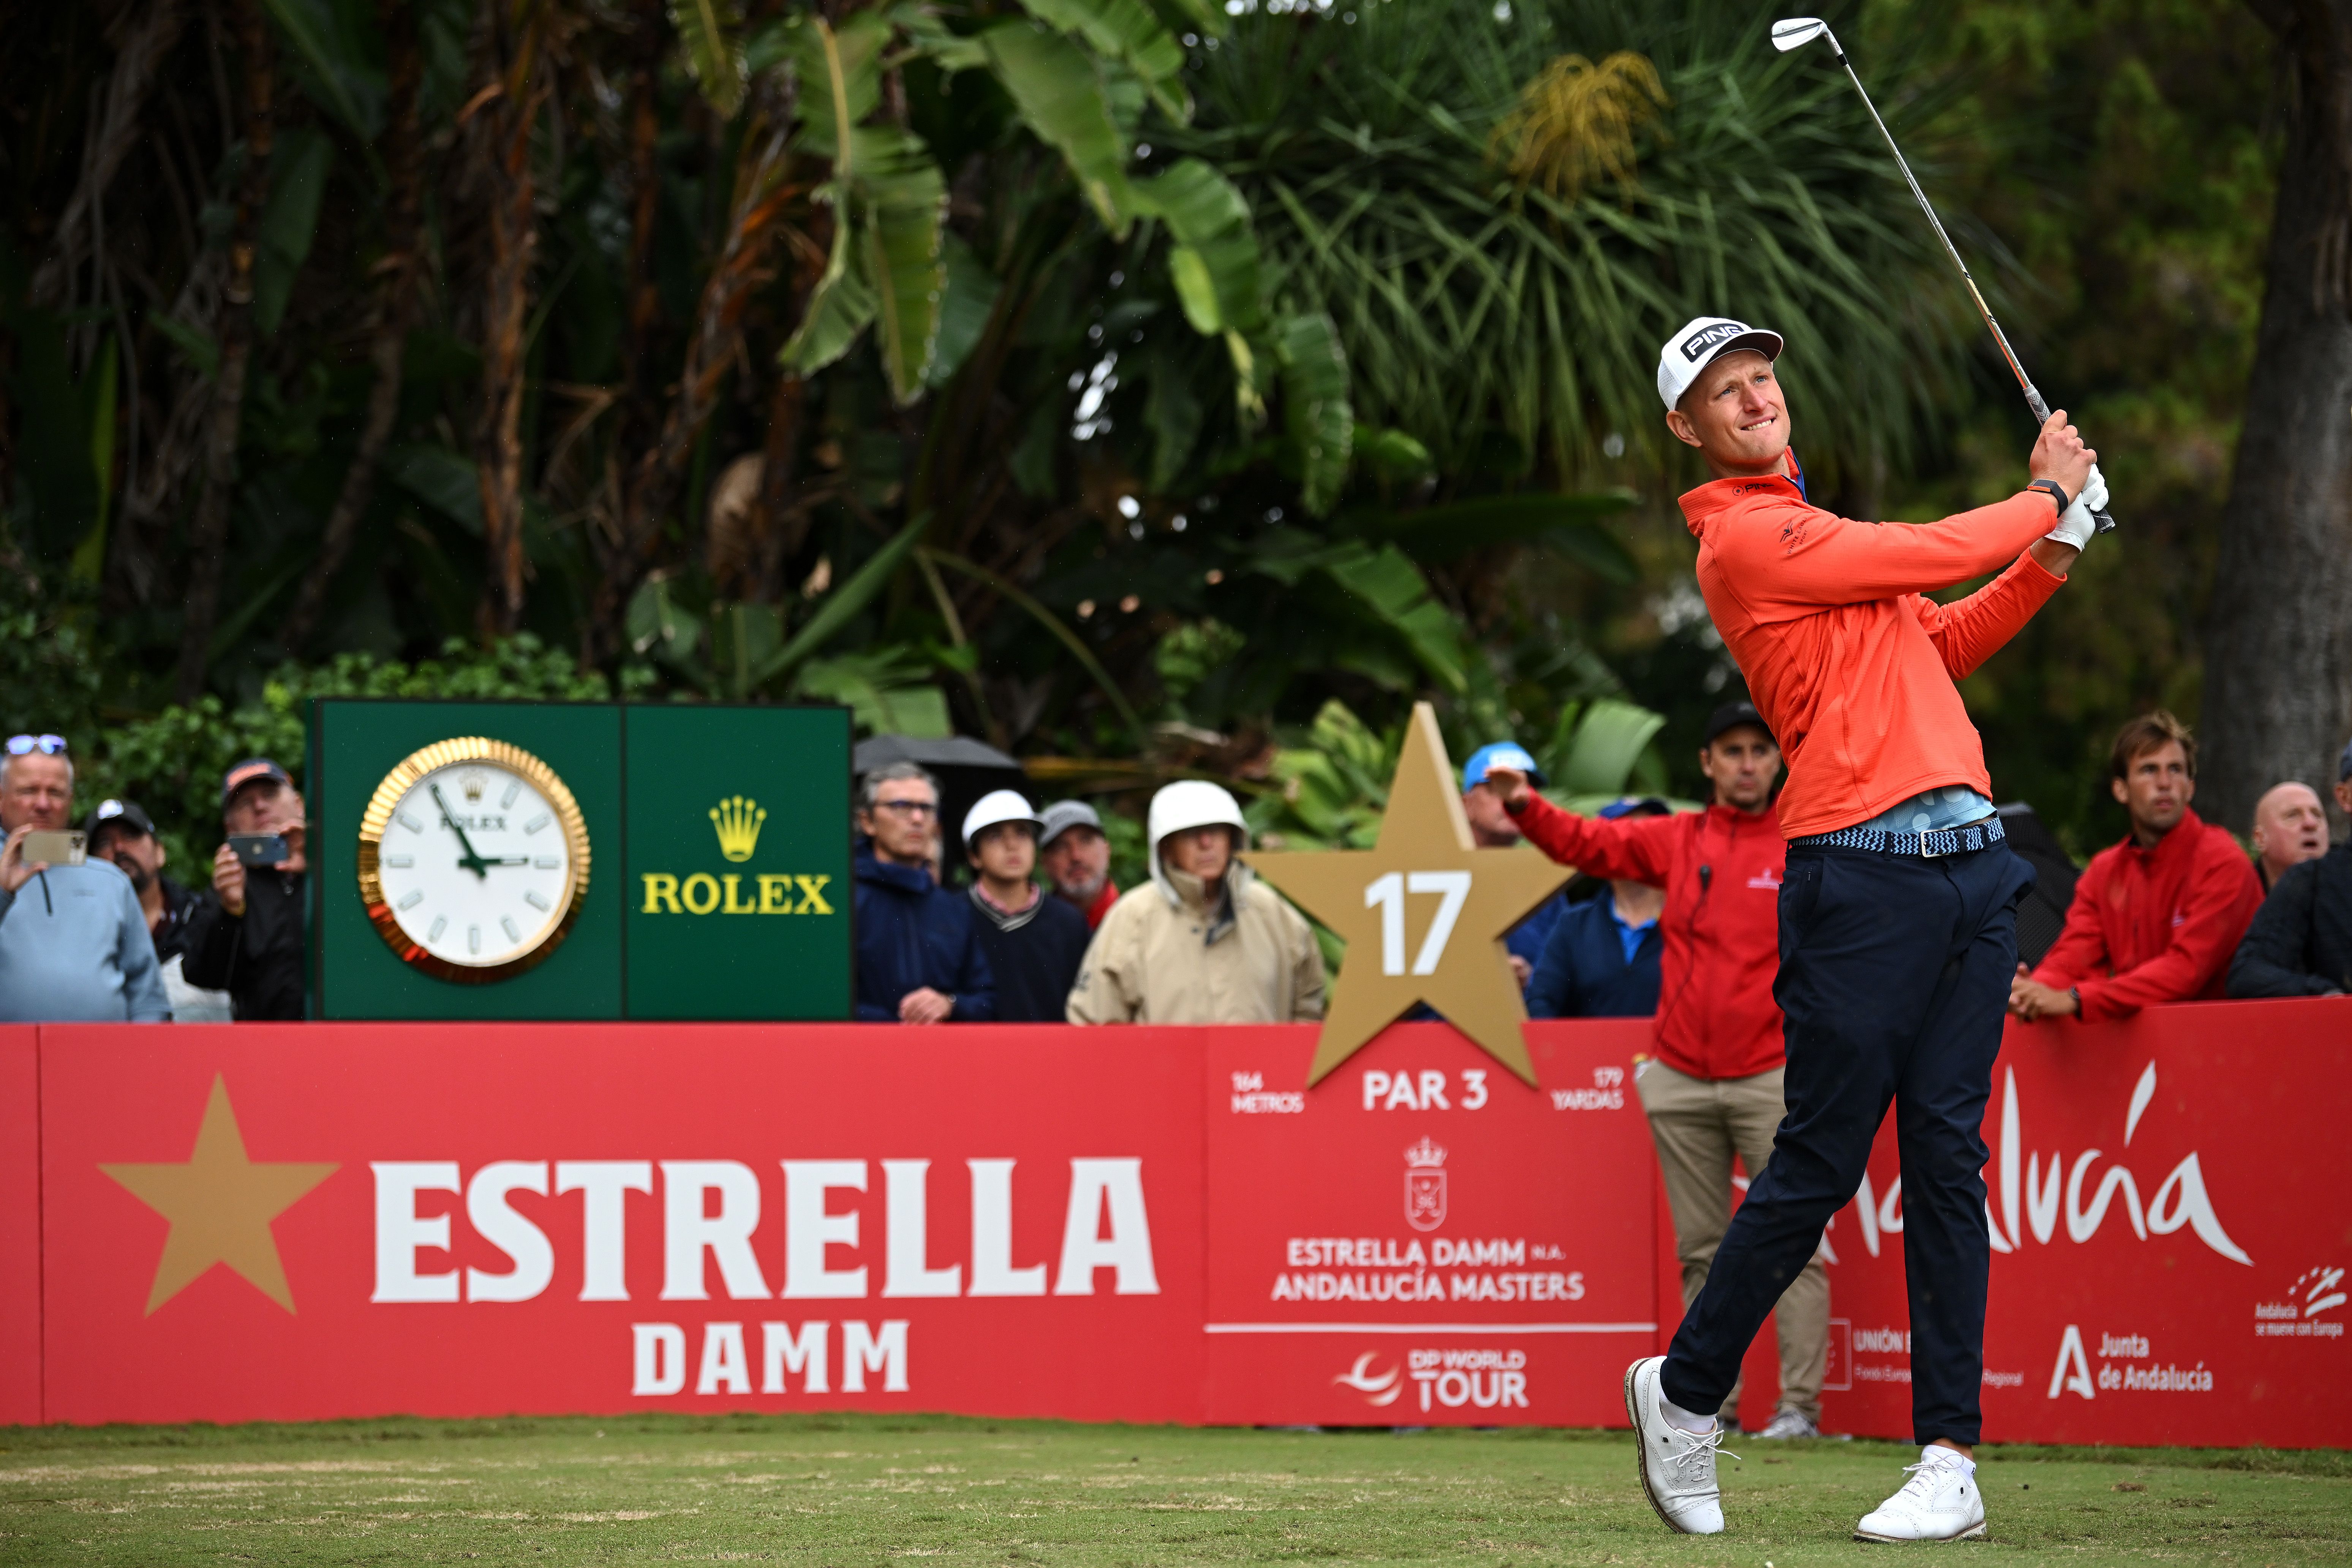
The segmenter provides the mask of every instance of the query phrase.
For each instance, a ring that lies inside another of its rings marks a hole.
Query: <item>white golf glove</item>
[[[2047,539],[2073,546],[2080,552],[2097,531],[2093,513],[2105,510],[2108,500],[2108,487],[2095,463],[2082,491],[2062,513],[2053,530],[2043,536]]]

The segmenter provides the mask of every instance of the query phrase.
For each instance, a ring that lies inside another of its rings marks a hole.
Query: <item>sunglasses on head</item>
[[[66,752],[68,744],[63,737],[54,734],[34,734],[26,733],[9,737],[5,743],[6,753],[13,756],[23,756],[37,751],[45,754],[55,755]]]

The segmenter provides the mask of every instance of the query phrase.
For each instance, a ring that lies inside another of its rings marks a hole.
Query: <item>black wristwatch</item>
[[[2055,479],[2039,479],[2031,481],[2026,489],[2042,491],[2050,495],[2055,501],[2059,513],[2063,515],[2071,504],[2071,500],[2062,486]]]

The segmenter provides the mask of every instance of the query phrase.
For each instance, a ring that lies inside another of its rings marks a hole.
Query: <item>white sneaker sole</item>
[[[1951,1536],[1938,1537],[1899,1537],[1868,1532],[1856,1529],[1852,1539],[1859,1542],[1898,1544],[1988,1539],[1986,1523],[1980,1522],[1969,1529]]]
[[[1637,1476],[1644,1496],[1662,1523],[1675,1533],[1692,1533],[1670,1516],[1653,1489],[1646,1461],[1646,1441],[1636,1398],[1635,1383],[1641,1362],[1637,1361],[1627,1371],[1623,1383],[1625,1406],[1636,1442],[1635,1455]]]

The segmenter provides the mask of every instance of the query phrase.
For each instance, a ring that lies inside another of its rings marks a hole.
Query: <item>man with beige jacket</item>
[[[1071,1024],[1232,1024],[1314,1021],[1323,1015],[1324,976],[1319,949],[1305,919],[1234,858],[1246,841],[1246,825],[1231,793],[1205,781],[1179,781],[1157,792],[1149,812],[1150,881],[1122,895],[1094,935],[1066,1006]]]

